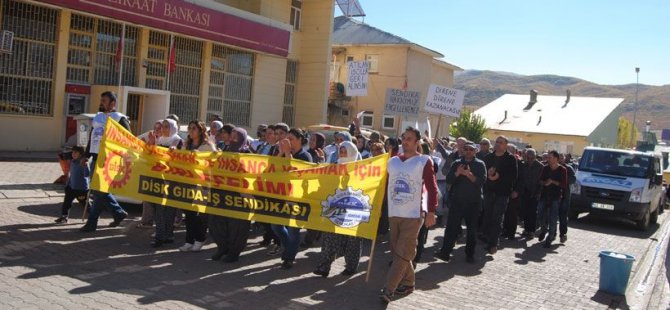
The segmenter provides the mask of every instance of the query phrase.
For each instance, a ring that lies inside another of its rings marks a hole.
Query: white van
[[[596,216],[616,216],[629,218],[635,221],[639,229],[646,230],[651,223],[656,223],[659,214],[662,210],[663,193],[662,184],[661,155],[648,152],[643,152],[603,148],[587,147],[582,155],[576,175],[576,182],[571,189],[571,196],[570,219],[576,219],[580,213],[587,212]]]

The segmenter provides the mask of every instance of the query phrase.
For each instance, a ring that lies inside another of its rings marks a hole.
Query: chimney
[[[504,111],[504,116],[503,120],[498,123],[501,124],[506,120],[507,116],[507,110]]]
[[[530,100],[528,104],[523,110],[526,111],[530,110],[537,101],[538,92],[535,90],[530,90]]]
[[[542,116],[540,114],[537,124],[539,127],[539,123],[540,124],[542,120]]]
[[[571,92],[568,88],[566,91],[566,99],[565,104],[561,107],[563,108],[567,107],[568,104],[570,100],[571,94]]]

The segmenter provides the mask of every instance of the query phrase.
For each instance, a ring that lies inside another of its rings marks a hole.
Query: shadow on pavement
[[[616,295],[612,295],[598,290],[592,298],[591,296],[591,300],[607,306],[607,309],[629,309],[625,296]]]
[[[649,228],[645,231],[638,230],[632,221],[620,218],[599,218],[589,215],[580,217],[578,220],[573,220],[569,222],[569,227],[572,228],[606,234],[610,235],[623,236],[642,239],[648,239],[660,228],[659,224],[651,224]]]

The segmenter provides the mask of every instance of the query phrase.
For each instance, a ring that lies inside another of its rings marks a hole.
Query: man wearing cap
[[[445,261],[449,261],[458,234],[461,230],[461,223],[464,219],[467,227],[466,250],[466,262],[475,262],[474,257],[478,219],[481,210],[483,185],[486,180],[486,168],[484,162],[474,157],[477,150],[476,143],[467,140],[463,147],[462,157],[456,160],[450,168],[446,177],[446,182],[452,186],[449,192],[450,205],[442,248],[435,256]]]

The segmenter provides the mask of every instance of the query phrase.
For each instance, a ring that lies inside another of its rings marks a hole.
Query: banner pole
[[[366,273],[366,277],[365,281],[366,283],[369,282],[373,260],[374,252],[376,244],[376,239],[374,239],[373,241],[372,239],[371,249],[369,258],[368,267]]]
[[[434,137],[434,138],[438,138],[439,134],[440,127],[441,125],[442,115],[440,114],[438,114],[438,121],[435,132]]]

